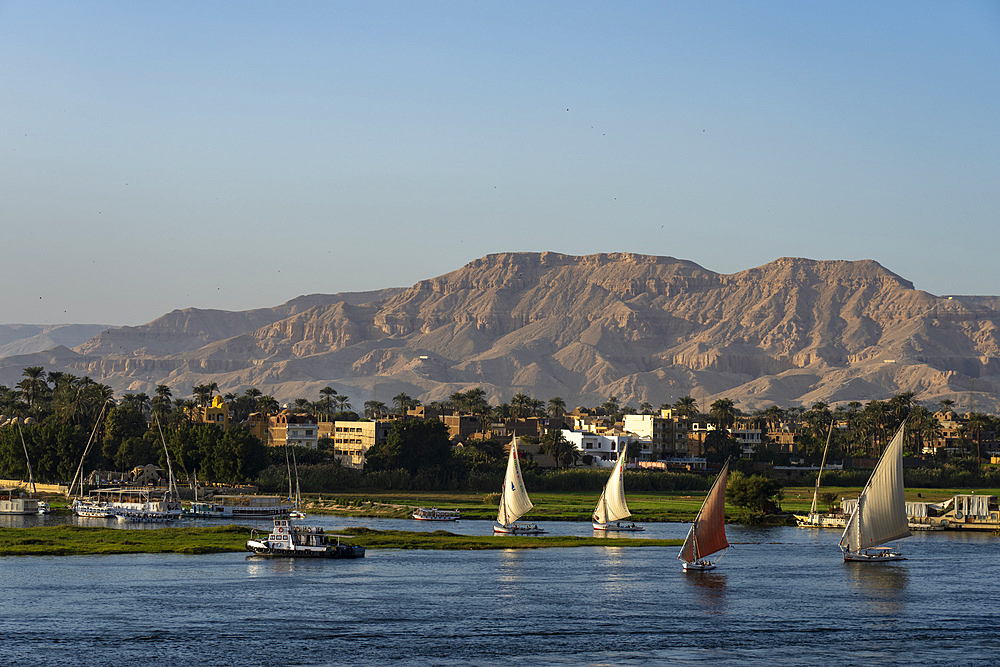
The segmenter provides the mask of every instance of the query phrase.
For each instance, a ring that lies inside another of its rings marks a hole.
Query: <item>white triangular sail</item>
[[[594,520],[600,523],[607,523],[624,519],[631,515],[626,503],[624,491],[623,478],[627,447],[623,445],[615,466],[608,481],[605,486],[594,512]]]
[[[902,457],[905,426],[901,426],[887,447],[859,499],[857,507],[848,522],[840,542],[841,547],[851,553],[910,536],[905,506]]]
[[[519,465],[516,438],[511,447],[497,519],[499,525],[506,526],[514,522],[533,507],[525,488]]]

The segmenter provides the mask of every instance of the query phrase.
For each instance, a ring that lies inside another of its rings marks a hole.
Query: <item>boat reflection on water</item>
[[[889,563],[880,564],[876,567],[866,567],[862,564],[845,562],[846,575],[853,588],[855,596],[863,601],[873,613],[897,615],[902,611],[906,602],[909,579],[909,572],[906,565]]]
[[[271,577],[277,575],[283,575],[299,573],[311,573],[322,572],[330,566],[324,559],[306,558],[263,558],[254,554],[247,554],[246,559],[248,577]]]
[[[716,570],[692,573],[696,576],[686,576],[682,578],[686,586],[695,591],[695,597],[699,600],[709,613],[714,614],[724,613],[726,609],[727,585],[727,573]]]

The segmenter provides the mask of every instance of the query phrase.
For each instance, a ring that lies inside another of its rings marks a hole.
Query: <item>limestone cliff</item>
[[[818,261],[789,257],[731,275],[716,274],[686,260],[618,252],[579,257],[547,252],[491,254],[452,272],[400,289],[357,295],[312,295],[269,309],[240,312],[178,310],[144,326],[114,329],[57,356],[60,370],[102,379],[119,391],[152,391],[156,384],[169,384],[177,395],[186,395],[194,385],[214,380],[226,392],[254,386],[281,399],[318,398],[318,389],[328,384],[349,395],[357,408],[374,396],[387,403],[401,391],[425,401],[443,399],[455,391],[483,385],[493,403],[505,402],[518,391],[544,399],[560,395],[569,405],[602,403],[610,394],[634,406],[646,400],[656,406],[690,393],[703,407],[725,395],[745,409],[826,401],[872,400],[908,390],[932,403],[946,397],[982,410],[1000,408],[1000,297],[939,297],[914,289],[911,283],[872,261]],[[0,382],[9,383],[34,356],[0,359]]]

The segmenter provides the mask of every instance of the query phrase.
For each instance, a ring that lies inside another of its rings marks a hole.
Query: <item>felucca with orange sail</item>
[[[690,529],[677,557],[681,560],[685,571],[704,571],[714,569],[723,551],[729,547],[725,531],[725,493],[727,482],[729,464],[727,460],[715,481]],[[714,561],[708,558],[716,553],[720,554]]]

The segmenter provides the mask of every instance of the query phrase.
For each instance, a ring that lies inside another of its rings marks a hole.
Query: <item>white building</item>
[[[577,449],[585,455],[593,456],[596,465],[608,467],[613,466],[622,448],[627,446],[631,442],[638,442],[642,444],[640,458],[648,458],[650,453],[650,444],[648,440],[643,440],[631,434],[600,434],[562,429],[562,434],[566,440],[574,444]]]

